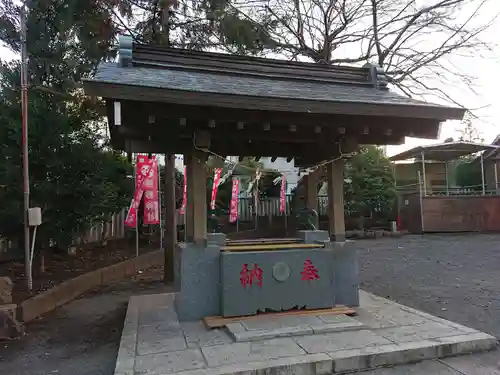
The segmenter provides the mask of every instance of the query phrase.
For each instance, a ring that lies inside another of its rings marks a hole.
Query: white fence
[[[126,208],[120,212],[112,216],[110,220],[96,225],[89,230],[82,236],[75,241],[76,245],[103,241],[123,238],[125,237],[125,229],[124,222],[126,214]],[[280,203],[279,198],[269,198],[258,201],[258,216],[272,217],[284,215],[279,211]],[[241,198],[239,201],[239,221],[252,221],[254,217],[254,209],[253,198]],[[328,202],[326,196],[318,196],[318,215],[326,215]],[[4,252],[16,245],[11,241],[0,238],[0,253]],[[287,215],[290,215],[292,195],[287,195]],[[182,215],[178,215],[178,223],[183,223]]]
[[[75,241],[76,245],[88,243],[99,242],[105,240],[121,239],[125,237],[125,227],[124,223],[127,211],[128,210],[124,209],[122,211],[113,215],[108,222],[100,223],[93,227],[89,230],[82,236]]]
[[[0,238],[0,254],[7,251],[12,248],[14,244],[13,243],[11,240],[4,239]]]
[[[90,229],[83,235],[77,239],[74,244],[79,245],[87,243],[99,242],[105,240],[110,240],[124,238],[125,236],[125,229],[124,222],[126,214],[126,210],[125,209],[120,212],[113,215],[108,222],[99,223]],[[15,242],[0,238],[0,254],[7,251],[15,246]]]

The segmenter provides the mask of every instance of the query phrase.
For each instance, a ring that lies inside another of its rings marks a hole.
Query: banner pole
[[[285,217],[284,216],[285,229],[287,229],[287,209],[286,194],[285,197],[285,204],[284,215]]]
[[[259,207],[259,187],[260,173],[259,169],[257,169],[256,174],[255,189],[254,196],[255,216],[255,229],[258,229],[258,225]]]
[[[160,235],[160,249],[163,249],[164,229],[164,227],[162,221],[162,216],[163,208],[162,210],[161,186],[160,169],[159,162],[157,162],[157,177],[158,181],[157,190],[158,194],[159,214]],[[166,174],[166,170],[164,169],[164,170]]]
[[[135,236],[135,241],[136,253],[136,257],[140,256],[139,255],[139,208],[138,206],[136,209],[136,217]],[[137,189],[137,157],[136,159],[136,163],[134,177],[134,185]]]
[[[239,209],[240,205],[239,196],[239,192],[238,190],[238,195],[237,210],[237,214],[236,227],[236,231],[239,232],[239,219],[240,211]],[[239,187],[239,185],[240,181],[238,184],[238,189]]]
[[[136,238],[135,244],[136,246],[136,257],[140,256],[139,255],[139,231],[138,229],[139,221],[137,218],[136,223],[136,232],[135,230]]]

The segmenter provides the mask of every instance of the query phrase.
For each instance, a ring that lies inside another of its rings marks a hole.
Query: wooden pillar
[[[343,184],[344,181],[343,174],[343,159],[338,159],[326,165],[327,171],[328,187],[328,206],[329,232],[331,241],[345,241],[344,199]]]
[[[185,216],[184,222],[185,226],[185,242],[192,242],[193,236],[193,214],[192,216],[193,208],[193,201],[192,197],[193,193],[193,172],[190,166],[192,164],[192,160],[195,156],[188,154],[184,154],[184,161],[186,177],[186,204],[184,216]]]
[[[318,206],[318,183],[319,171],[317,170],[305,176],[304,184],[305,186],[305,190],[306,206],[310,209],[314,209],[319,215]]]
[[[176,207],[175,203],[176,199],[175,194],[175,155],[171,154],[165,154],[165,177],[164,200],[165,211],[164,213],[165,225],[164,248],[165,257],[164,260],[164,284],[171,284],[174,280],[174,252],[177,240],[176,213]]]
[[[186,218],[187,242],[202,244],[205,243],[207,236],[207,217],[206,186],[206,180],[205,159],[204,154],[192,153],[187,156],[187,197]]]

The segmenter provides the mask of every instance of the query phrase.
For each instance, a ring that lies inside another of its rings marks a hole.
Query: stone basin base
[[[359,287],[357,252],[355,242],[329,242],[328,233],[324,231],[303,231],[298,233],[302,243],[316,248],[300,248],[300,245],[293,245],[289,248],[281,249],[276,245],[276,250],[268,251],[251,250],[247,251],[235,250],[225,246],[225,236],[221,234],[211,234],[205,247],[187,242],[178,244],[174,255],[175,265],[175,285],[178,295],[175,301],[178,315],[181,321],[199,320],[209,316],[219,316],[230,317],[252,315],[262,312],[275,312],[296,309],[310,309],[331,308],[337,305],[354,307],[359,305],[358,287]]]

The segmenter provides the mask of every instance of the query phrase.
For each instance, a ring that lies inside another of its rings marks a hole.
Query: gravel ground
[[[359,241],[362,288],[368,291],[427,312],[489,333],[500,338],[500,235],[470,235],[441,235],[411,236]],[[159,280],[162,270],[148,270],[137,279],[114,284],[88,294],[28,325],[28,335],[21,340],[0,344],[0,375],[113,375],[114,367],[127,301],[130,295],[145,294],[166,290]],[[416,375],[486,375],[500,375],[499,351],[468,357],[459,357],[444,361],[427,361],[416,365],[377,370],[362,374],[385,375],[411,374]]]
[[[399,238],[384,238],[359,242],[362,249],[360,253],[360,272],[363,289],[389,299],[441,317],[491,334],[496,337],[500,337],[500,235],[474,234],[462,234],[458,235],[434,235],[418,236],[410,235]]]

